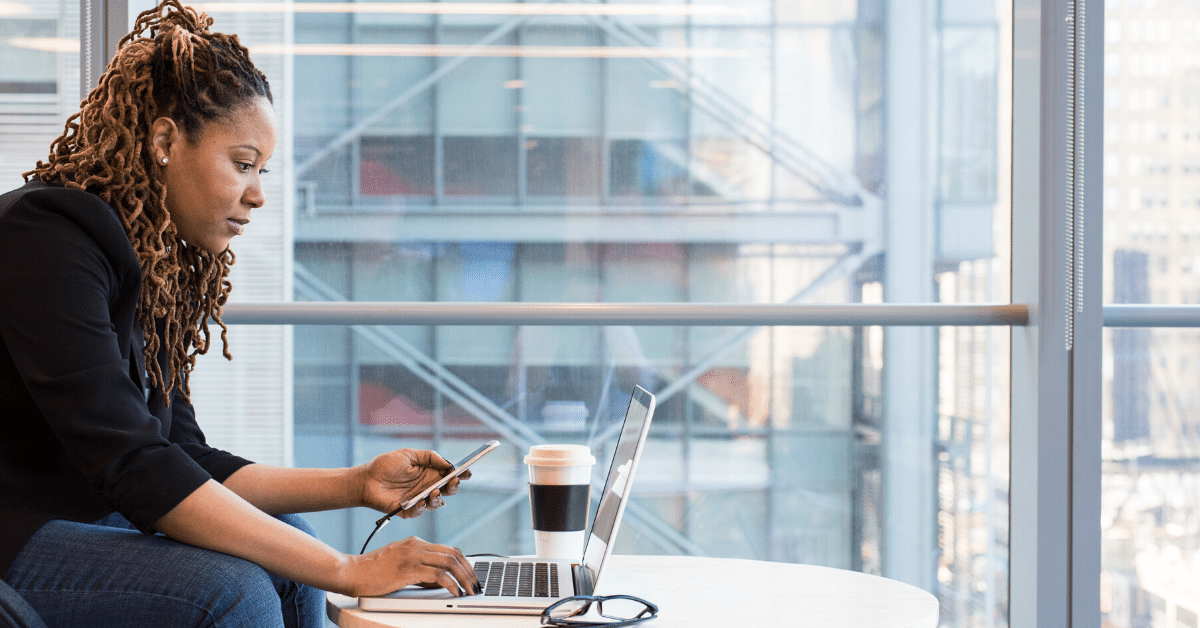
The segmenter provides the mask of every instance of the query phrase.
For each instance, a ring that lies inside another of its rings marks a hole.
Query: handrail
[[[266,325],[526,325],[559,326],[635,325],[640,326],[731,326],[754,325],[791,326],[1028,326],[1028,307],[1022,304],[737,304],[715,303],[573,303],[369,302],[248,302],[227,304],[222,319],[229,324]],[[1139,305],[1123,304],[1103,306],[1103,326],[1113,328],[1200,328],[1200,305]]]
[[[520,302],[486,303],[462,302],[287,302],[283,303],[230,303],[224,309],[222,319],[229,324],[274,325],[493,325],[584,326],[634,325],[644,326],[1025,326],[1029,319],[1027,306],[1019,304],[773,304],[691,303],[542,303]]]
[[[1177,328],[1200,327],[1200,306],[1192,305],[1155,305],[1123,304],[1121,305],[1108,305],[1103,307],[1103,326],[1108,327],[1172,327]]]

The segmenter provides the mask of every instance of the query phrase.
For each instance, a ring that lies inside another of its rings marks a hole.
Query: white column
[[[884,301],[895,303],[917,303],[934,301],[933,277],[936,236],[934,207],[937,139],[935,12],[932,0],[894,0],[886,4],[885,51],[886,163],[884,205],[884,242],[885,250]],[[935,471],[933,445],[936,416],[935,329],[924,327],[891,327],[884,330],[884,435],[882,443],[883,490],[883,575],[932,591],[935,580],[936,532]]]
[[[1038,628],[1096,626],[1100,624],[1100,456],[1102,313],[1101,199],[1103,3],[1036,0],[1014,1],[1013,154],[1013,301],[1030,305],[1030,325],[1012,329],[1010,561],[1010,625]],[[1077,48],[1086,57],[1082,66],[1069,53],[1072,34]],[[1077,30],[1075,21],[1086,7],[1086,23]],[[1072,108],[1072,90],[1085,107]],[[1078,128],[1070,142],[1072,119]]]

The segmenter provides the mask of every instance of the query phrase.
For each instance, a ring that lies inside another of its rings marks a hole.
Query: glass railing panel
[[[693,341],[715,331],[707,327],[490,327],[296,326],[295,457],[298,466],[359,465],[388,450],[403,447],[433,448],[453,460],[493,437],[504,444],[475,468],[474,475],[444,509],[384,528],[373,545],[414,535],[474,552],[532,553],[524,455],[530,444],[544,442],[588,443],[600,461],[595,479],[600,481],[633,385],[657,392],[660,402],[634,490],[636,496],[615,550],[623,553],[712,555],[825,565],[882,574],[885,544],[935,537],[937,584],[932,587],[952,625],[978,625],[1004,617],[1007,600],[1007,395],[995,393],[1007,387],[1007,331],[1002,327],[939,327],[938,404],[925,467],[931,470],[936,512],[927,529],[890,529],[883,495],[913,491],[915,478],[888,477],[883,462],[892,439],[911,438],[910,426],[885,424],[879,383],[887,377],[879,357],[886,328],[804,327],[741,328],[716,359],[707,359],[708,344]],[[359,509],[346,513],[318,513],[311,516],[324,538],[345,550],[358,550],[379,514]],[[452,338],[462,329],[475,329],[472,342],[504,348],[476,355],[440,353],[447,344],[409,342],[413,338]],[[673,344],[642,342],[650,332],[675,339]]]
[[[1105,3],[1104,80],[1104,208],[1105,304],[1123,309],[1105,321],[1126,324],[1125,316],[1144,316],[1140,324],[1195,325],[1200,317],[1183,309],[1200,303],[1200,232],[1195,217],[1200,204],[1200,97],[1195,76],[1200,63],[1193,51],[1200,40],[1200,8],[1191,3],[1126,1]],[[1195,625],[1200,599],[1196,583],[1200,577],[1195,490],[1200,439],[1197,426],[1196,350],[1200,335],[1195,329],[1123,327],[1104,331],[1104,399],[1101,610],[1106,624],[1114,627]]]
[[[1123,328],[1105,330],[1103,475],[1102,510],[1103,539],[1101,609],[1114,625],[1171,625],[1169,617],[1184,626],[1181,620],[1200,609],[1192,583],[1196,582],[1196,564],[1200,556],[1200,527],[1196,514],[1200,509],[1196,497],[1197,467],[1200,456],[1200,398],[1193,380],[1200,367],[1196,349],[1200,346],[1200,330]]]
[[[1009,302],[1007,144],[1012,129],[1004,96],[1010,73],[1009,2],[944,1],[922,21],[886,9],[886,3],[854,0],[560,3],[297,2],[204,4],[221,32],[237,32],[272,81],[286,138],[276,153],[278,185],[237,248],[231,318],[239,304],[279,301],[507,304],[1001,304]],[[1003,552],[971,553],[1004,508],[974,511],[962,504],[1006,503],[1007,495],[967,478],[987,476],[1005,455],[971,453],[1007,423],[1006,356],[994,350],[994,337],[922,332],[899,344],[883,328],[533,325],[472,321],[472,326],[296,327],[289,336],[235,324],[233,368],[208,360],[195,382],[206,416],[233,423],[237,408],[222,405],[232,385],[253,389],[278,426],[295,425],[293,462],[359,463],[382,442],[451,448],[487,429],[516,444],[554,421],[570,422],[582,402],[590,418],[608,410],[615,391],[640,383],[666,396],[654,438],[675,482],[707,483],[713,456],[748,463],[738,488],[644,496],[644,522],[627,539],[636,550],[719,553],[832,564],[896,576],[880,549],[911,532],[926,562],[904,578],[942,595],[946,625],[1003,625]],[[917,469],[909,485],[883,475],[889,411],[893,428],[919,422],[921,443]],[[528,550],[515,489],[474,499],[511,517],[490,549]],[[930,510],[890,526],[880,503],[920,485]],[[883,368],[936,374],[915,408]],[[364,387],[429,421],[397,424],[364,401]],[[330,539],[349,548],[369,515],[352,514],[330,530]],[[464,526],[439,523],[425,533],[444,541],[476,543]],[[888,229],[922,224],[922,233],[889,244]],[[932,510],[941,502],[970,514],[940,520]],[[952,537],[954,558],[937,548]],[[913,110],[890,123],[888,111]],[[746,510],[717,508],[736,499]]]

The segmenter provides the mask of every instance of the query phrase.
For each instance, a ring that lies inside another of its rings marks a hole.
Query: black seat
[[[0,628],[46,628],[46,625],[30,605],[14,590],[4,581],[0,579]]]

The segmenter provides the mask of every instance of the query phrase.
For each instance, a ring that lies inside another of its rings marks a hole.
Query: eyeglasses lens
[[[557,621],[572,617],[580,616],[589,611],[593,602],[590,600],[581,600],[569,599],[557,605],[550,611],[549,615],[551,619]]]
[[[636,623],[654,616],[656,611],[653,606],[635,598],[622,596],[602,597],[581,597],[568,599],[551,609],[543,617],[543,623],[550,623],[554,625],[579,627],[588,626],[622,626]]]
[[[636,618],[646,613],[650,610],[646,605],[639,601],[630,599],[620,598],[612,598],[596,602],[596,612],[602,617],[613,620],[627,620]]]

